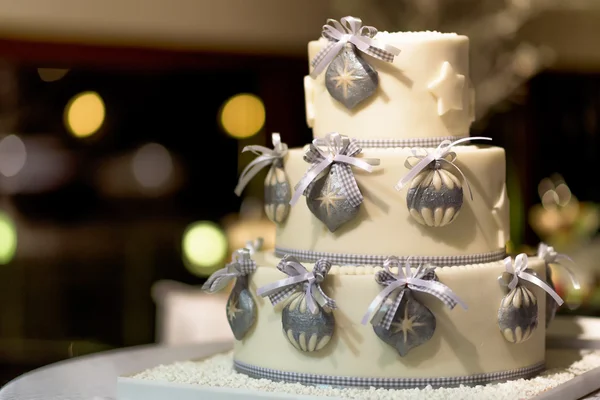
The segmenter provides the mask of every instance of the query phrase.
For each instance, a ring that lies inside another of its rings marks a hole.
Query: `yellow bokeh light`
[[[65,123],[68,130],[75,136],[81,138],[89,137],[98,131],[104,122],[105,116],[105,106],[103,101],[99,94],[95,92],[84,92],[75,96],[70,100],[65,109]]]
[[[187,227],[183,235],[182,244],[182,248],[186,263],[191,272],[197,274],[206,275],[205,270],[212,268],[221,264],[227,255],[228,246],[227,239],[224,232],[219,226],[212,222],[206,221],[200,221],[194,223]]]
[[[220,121],[224,131],[234,138],[247,138],[254,135],[260,131],[264,124],[266,115],[264,105],[261,99],[254,95],[250,94],[238,94],[227,100],[223,105],[221,110]]]
[[[13,221],[9,216],[2,212],[0,212],[0,264],[3,265],[8,264],[13,258],[15,254],[17,246],[17,235],[15,223]]]

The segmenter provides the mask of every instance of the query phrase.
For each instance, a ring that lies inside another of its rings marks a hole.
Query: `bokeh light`
[[[0,265],[8,264],[14,257],[17,246],[17,233],[14,221],[4,212],[0,212]]]
[[[248,138],[258,133],[264,125],[266,114],[264,105],[261,99],[254,95],[245,93],[236,95],[228,99],[223,105],[221,110],[220,121],[225,132],[231,136],[237,138]]]
[[[145,188],[154,189],[159,188],[167,183],[173,172],[173,160],[168,150],[163,146],[157,143],[148,143],[137,150],[133,156],[131,165],[133,174],[138,183]]]
[[[105,116],[105,107],[104,102],[98,93],[94,92],[84,92],[75,96],[70,100],[65,109],[65,123],[67,128],[75,137],[82,138],[89,137],[98,131],[104,122]]]
[[[27,157],[27,151],[24,143],[17,135],[8,135],[0,140],[0,174],[6,177],[12,177],[18,174],[25,165]]]
[[[224,232],[217,224],[209,221],[198,221],[188,226],[183,234],[182,247],[183,253],[188,269],[193,273],[199,275],[206,275],[210,274],[212,268],[220,265],[224,260],[227,255],[228,245],[227,239]]]
[[[52,82],[57,81],[61,79],[68,73],[69,69],[53,68],[38,68],[38,73],[42,81],[47,82]]]

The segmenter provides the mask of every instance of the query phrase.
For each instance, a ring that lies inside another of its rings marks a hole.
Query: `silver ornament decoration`
[[[294,295],[282,311],[282,323],[283,333],[288,340],[296,349],[306,352],[311,352],[320,350],[328,344],[333,336],[335,320],[332,312],[318,305],[315,313],[311,312],[307,305],[305,292]]]
[[[320,220],[324,223],[331,232],[336,231],[340,226],[354,218],[358,213],[360,206],[353,206],[348,199],[345,187],[340,177],[336,174],[334,169],[330,168],[327,172],[313,182],[309,188],[306,198],[307,205],[310,211]]]
[[[266,176],[264,184],[265,202],[264,207],[267,217],[272,221],[279,224],[285,221],[289,215],[291,195],[291,187],[286,173],[284,169],[282,159],[278,159],[272,164]]]
[[[403,357],[407,355],[410,350],[425,343],[431,339],[436,329],[436,318],[430,310],[415,299],[410,289],[405,289],[404,294],[389,330],[379,325],[374,325],[374,330],[378,337],[383,341],[396,349],[399,355]],[[387,301],[382,306],[381,311],[386,312],[391,306],[393,301]]]
[[[325,84],[328,91],[333,98],[340,102],[348,109],[352,109],[360,103],[374,94],[378,85],[378,73],[361,56],[353,44],[347,43],[340,52],[333,60],[328,67],[325,76]]]
[[[254,300],[248,288],[248,280],[247,276],[240,276],[237,279],[226,305],[226,313],[229,324],[236,340],[242,340],[256,322],[257,308]]]
[[[501,332],[505,339],[512,343],[521,343],[529,339],[537,327],[538,323],[538,308],[537,299],[533,293],[526,287],[518,284],[514,289],[510,290],[506,296],[502,299],[498,312],[498,324]]]
[[[463,204],[463,191],[461,182],[451,171],[444,169],[439,161],[435,161],[417,175],[411,182],[407,195],[407,206],[412,217],[420,224],[432,227],[441,227],[449,224],[455,220]]]
[[[546,292],[546,307],[545,324],[547,328],[555,317],[557,311],[559,307],[558,303],[554,299],[550,294]],[[552,280],[552,273],[551,269],[547,263],[546,266],[546,283],[555,291],[555,287]]]

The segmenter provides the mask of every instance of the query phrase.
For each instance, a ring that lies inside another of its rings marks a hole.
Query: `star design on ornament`
[[[394,328],[392,333],[395,334],[403,331],[403,340],[405,344],[408,339],[408,334],[411,333],[417,335],[413,327],[424,326],[426,323],[418,322],[414,322],[418,315],[414,315],[411,317],[408,316],[408,305],[406,305],[404,311],[404,315],[403,319],[399,322],[395,322],[390,325]]]
[[[465,83],[465,76],[460,74],[456,73],[450,62],[445,61],[442,66],[440,76],[428,85],[428,89],[437,98],[437,107],[438,115],[442,116],[451,110],[463,110],[463,91]]]
[[[227,316],[229,320],[233,320],[237,317],[237,313],[239,313],[243,311],[242,309],[237,308],[238,304],[238,298],[236,298],[229,301],[227,309]]]
[[[348,60],[344,58],[343,68],[336,64],[336,70],[337,76],[330,78],[335,82],[336,88],[342,87],[342,91],[344,98],[348,98],[348,89],[353,87],[355,85],[354,81],[362,79],[362,77],[353,74],[357,71],[348,65]]]
[[[336,208],[339,201],[345,200],[345,196],[339,195],[340,188],[333,188],[331,180],[328,180],[326,189],[322,196],[318,197],[316,200],[320,201],[320,207],[325,207],[327,215],[329,216],[332,208]]]

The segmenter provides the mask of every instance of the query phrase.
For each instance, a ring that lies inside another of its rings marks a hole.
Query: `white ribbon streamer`
[[[327,168],[334,163],[351,165],[368,172],[372,172],[372,165],[379,165],[379,159],[367,159],[363,160],[355,158],[353,155],[346,155],[350,143],[348,139],[336,132],[332,132],[322,139],[314,139],[310,148],[309,152],[317,152],[319,161],[313,164],[294,188],[295,191],[289,204],[294,206],[305,191],[308,186]],[[319,142],[324,142],[327,148],[326,152],[319,147]],[[343,180],[347,182],[355,182],[353,177]],[[358,153],[353,152],[351,154]]]
[[[280,133],[272,133],[272,141],[274,148],[270,149],[264,146],[256,145],[245,146],[241,153],[249,151],[259,156],[248,164],[241,174],[237,185],[234,191],[237,196],[240,196],[243,190],[253,177],[262,169],[272,164],[286,155],[288,151],[288,146],[284,143],[281,142]]]
[[[514,265],[511,257],[507,257],[504,259],[505,271],[513,276],[508,285],[509,290],[513,290],[519,282],[519,278],[525,280],[539,287],[552,296],[559,306],[563,304],[564,302],[560,296],[545,282],[533,274],[526,272],[528,265],[528,258],[526,254],[523,253],[515,256]]]
[[[400,266],[397,257],[389,257],[384,263],[383,267],[384,269],[383,274],[380,273],[376,274],[376,280],[383,285],[387,285],[375,298],[369,306],[367,311],[361,321],[363,325],[367,324],[370,319],[375,325],[383,322],[384,327],[388,329],[392,319],[396,312],[404,292],[406,288],[430,294],[436,297],[452,310],[458,303],[465,311],[468,307],[449,287],[438,281],[434,280],[435,275],[432,268],[428,270],[422,264],[412,273],[409,260],[405,261],[404,268]],[[398,296],[395,301],[393,307],[386,312],[391,317],[386,320],[385,316],[381,316],[377,322],[374,321],[377,312],[383,304],[387,298],[391,296],[395,291],[399,291]],[[399,273],[395,274],[390,269],[396,265]]]
[[[313,70],[310,74],[312,78],[316,78],[337,55],[346,43],[352,43],[361,51],[386,62],[392,62],[395,56],[400,55],[400,50],[393,46],[377,42],[373,38],[377,32],[377,29],[371,26],[362,26],[362,20],[351,16],[341,18],[341,23],[333,19],[328,19],[322,30],[322,36],[331,41],[331,43],[317,54],[312,61]]]
[[[421,158],[416,152],[416,149],[413,149],[413,154],[421,159],[395,186],[396,190],[400,191],[420,173],[433,162],[437,161],[441,163],[445,163],[452,167],[459,172],[463,180],[467,185],[472,201],[473,195],[469,183],[464,174],[456,164],[451,160],[443,158],[452,153],[452,148],[457,145],[468,141],[477,140],[493,140],[488,137],[466,137],[452,142],[449,140],[444,140],[437,148]]]
[[[538,247],[537,257],[544,260],[548,264],[552,264],[557,265],[563,268],[567,273],[571,281],[572,285],[575,290],[580,290],[580,284],[573,270],[566,265],[560,262],[563,261],[567,261],[573,265],[576,263],[567,255],[556,252],[553,247],[548,245],[544,243],[540,243]]]

